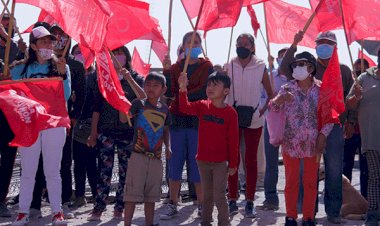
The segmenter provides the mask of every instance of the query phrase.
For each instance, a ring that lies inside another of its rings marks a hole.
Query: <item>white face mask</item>
[[[37,52],[40,57],[45,60],[48,60],[52,58],[53,51],[54,50],[50,49],[40,48],[42,49],[38,49]]]
[[[310,74],[307,69],[307,66],[297,66],[297,67],[293,69],[293,73],[292,75],[294,79],[301,81],[305,80],[309,75]]]

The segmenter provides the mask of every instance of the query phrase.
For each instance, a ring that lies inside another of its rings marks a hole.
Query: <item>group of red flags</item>
[[[109,51],[124,45],[133,40],[152,40],[152,49],[162,62],[168,53],[168,47],[163,36],[158,20],[150,16],[148,3],[136,0],[57,0],[16,0],[17,3],[24,3],[36,6],[42,9],[38,21],[43,21],[51,24],[57,22],[69,36],[78,42],[85,59],[85,65],[89,66],[96,58],[97,63],[99,87],[101,93],[112,106],[121,111],[128,112],[130,104],[125,97],[112,62]],[[190,18],[199,20],[197,29],[207,32],[213,29],[235,26],[240,16],[242,7],[247,7],[247,11],[251,18],[251,24],[256,36],[260,26],[253,8],[253,4],[264,3],[265,16],[268,35],[268,43],[291,43],[295,33],[303,27],[319,4],[315,19],[306,33],[300,45],[311,47],[315,46],[315,38],[319,32],[336,29],[345,28],[349,43],[362,39],[378,39],[380,35],[380,21],[378,17],[380,0],[310,0],[312,9],[297,6],[278,0],[181,0],[186,12]],[[327,78],[327,74],[334,76],[340,76],[336,68],[339,68],[336,49],[325,74],[326,80],[322,88],[335,91],[340,90],[338,83],[329,85],[334,79]],[[49,121],[48,125],[63,125],[67,127],[67,116],[61,113],[54,115],[41,103],[45,110],[41,111],[42,107],[33,102],[28,105],[29,109],[36,108],[35,112],[55,116]],[[343,97],[338,95],[335,99],[327,92],[320,100],[329,99],[329,109],[334,108],[334,112],[322,115],[332,115],[335,119],[344,109],[340,103]],[[150,65],[143,62],[136,48],[133,53],[132,64],[139,74],[145,75],[149,73]],[[9,91],[0,93],[0,101],[8,101],[3,95],[9,95],[16,98],[25,98],[25,96],[18,97],[14,92],[10,92],[11,87],[0,84],[0,91]],[[13,145],[25,145],[25,143],[13,141]],[[50,126],[44,125],[36,128],[46,128]],[[39,100],[27,95],[33,101]],[[30,26],[25,32],[31,32]],[[25,84],[35,84],[26,81]]]

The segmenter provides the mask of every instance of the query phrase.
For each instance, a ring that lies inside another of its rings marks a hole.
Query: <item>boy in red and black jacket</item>
[[[227,105],[224,101],[229,92],[231,83],[230,79],[224,72],[215,72],[208,77],[206,92],[208,99],[192,102],[188,102],[187,91],[187,85],[188,81],[187,76],[184,72],[179,78],[178,81],[180,89],[179,96],[179,105],[180,111],[189,115],[197,116],[199,120],[198,148],[196,157],[201,179],[202,191],[204,195],[202,215],[202,224],[210,224],[212,220],[213,205],[214,201],[218,210],[218,225],[229,225],[229,216],[227,200],[225,194],[225,190],[227,186],[227,181],[228,175],[233,175],[237,171],[238,153],[238,122],[236,110],[231,106]]]

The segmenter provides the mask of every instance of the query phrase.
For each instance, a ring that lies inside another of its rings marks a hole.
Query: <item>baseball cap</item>
[[[34,42],[41,38],[48,36],[53,40],[56,40],[55,36],[52,35],[46,28],[42,26],[38,26],[33,29],[30,35],[30,42]]]
[[[315,41],[324,40],[329,40],[334,42],[337,43],[336,35],[333,32],[329,31],[325,31],[327,32],[323,32],[319,33]]]
[[[294,64],[299,61],[305,61],[313,65],[314,69],[312,73],[314,76],[316,72],[316,59],[311,53],[304,51],[306,52],[302,52],[298,54],[297,53],[294,60],[289,66],[292,72],[293,70],[293,64]]]

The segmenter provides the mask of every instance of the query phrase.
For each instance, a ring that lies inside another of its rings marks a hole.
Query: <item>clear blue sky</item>
[[[208,32],[207,37],[207,50],[208,56],[214,64],[219,64],[223,65],[227,60],[231,28],[225,28]],[[182,39],[183,34],[191,30],[191,26],[187,18],[184,10],[181,4],[180,0],[173,0],[172,38],[171,57],[173,62],[176,58],[176,50]],[[164,36],[167,40],[168,26],[169,0],[145,0],[150,4],[150,14],[158,19],[162,28]],[[17,3],[15,13],[20,31],[25,29],[37,20],[40,10],[33,6]],[[231,53],[231,57],[235,57],[235,40],[238,35],[244,32],[253,33],[250,23],[250,19],[244,7],[240,17],[234,30]],[[338,41],[339,57],[341,62],[346,64],[351,67],[349,57],[348,50],[343,32],[341,31],[336,31]],[[150,41],[134,41],[126,45],[132,52],[135,45],[144,61],[148,61],[150,45]],[[260,58],[267,59],[267,51],[262,36],[258,33],[256,44],[256,55]],[[261,28],[265,35],[265,24],[262,3],[254,6]],[[276,44],[271,44],[271,54],[276,56],[278,50],[291,44],[280,45]],[[286,0],[286,2],[303,6],[309,8],[309,1],[291,0]],[[152,51],[151,60],[152,67],[161,67],[161,63]],[[354,61],[358,54],[359,45],[354,42],[351,46]],[[307,50],[315,55],[314,49],[300,47],[299,51]],[[28,40],[28,35],[24,35],[24,39]]]

